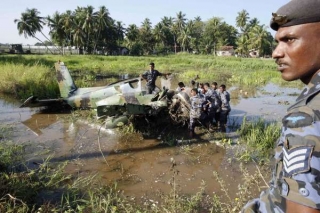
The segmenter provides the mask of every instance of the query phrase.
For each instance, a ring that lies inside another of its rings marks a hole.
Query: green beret
[[[278,10],[276,13],[272,13],[272,17],[270,25],[271,28],[276,31],[281,27],[285,27],[309,23],[320,22],[320,0],[292,0],[280,8]]]

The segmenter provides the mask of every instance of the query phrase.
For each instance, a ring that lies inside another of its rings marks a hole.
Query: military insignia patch
[[[288,19],[286,15],[280,15],[276,13],[272,13],[272,21],[278,24],[278,25],[282,25],[288,22]]]
[[[308,126],[312,124],[313,120],[313,119],[309,114],[302,112],[293,112],[295,113],[291,113],[285,116],[282,121],[283,125],[284,126],[290,128],[298,128]]]
[[[290,176],[294,174],[305,172],[309,170],[310,170],[310,165],[311,155],[313,150],[313,146],[301,146],[299,147],[288,149],[285,147],[283,147],[283,163],[285,172]]]

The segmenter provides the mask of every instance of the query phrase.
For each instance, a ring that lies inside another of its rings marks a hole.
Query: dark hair
[[[226,89],[226,86],[223,84],[221,84],[220,87],[224,89]]]
[[[152,62],[148,65],[154,66],[156,65]]]
[[[218,85],[217,82],[214,82],[211,84],[217,86]]]
[[[209,83],[205,83],[204,86],[210,87]]]
[[[178,85],[180,87],[185,87],[184,83],[183,82],[179,82]]]
[[[191,80],[191,84],[194,85],[197,83],[193,80]]]
[[[192,88],[191,91],[193,91],[197,94],[198,94],[198,90],[196,88]]]

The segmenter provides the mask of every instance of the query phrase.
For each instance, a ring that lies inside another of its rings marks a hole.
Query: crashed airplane
[[[40,100],[33,96],[29,97],[20,107],[38,107],[58,105],[67,105],[75,109],[95,109],[98,118],[112,118],[112,124],[108,127],[116,127],[119,122],[126,123],[131,115],[157,116],[161,111],[166,111],[168,116],[170,116],[173,122],[178,123],[185,123],[189,118],[189,111],[190,107],[188,94],[183,92],[176,93],[168,88],[159,89],[155,94],[147,94],[140,77],[116,82],[106,86],[98,87],[78,88],[75,84],[67,68],[64,63],[59,61],[55,65],[56,74],[61,97],[57,99],[48,99]]]

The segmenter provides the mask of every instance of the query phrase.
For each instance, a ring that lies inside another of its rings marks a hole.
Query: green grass
[[[42,98],[54,98],[59,97],[59,92],[55,76],[54,63],[59,60],[63,61],[67,66],[70,71],[74,74],[82,76],[82,78],[76,80],[76,83],[79,87],[92,86],[95,75],[100,74],[112,76],[117,76],[120,74],[131,74],[131,76],[137,76],[148,69],[148,65],[152,60],[156,65],[156,69],[165,73],[169,72],[176,74],[180,81],[188,82],[197,75],[201,76],[199,82],[209,82],[216,81],[220,84],[226,84],[227,86],[236,85],[240,86],[247,85],[260,87],[271,81],[284,86],[296,85],[298,83],[288,83],[282,80],[273,60],[269,59],[259,59],[228,57],[215,57],[211,55],[178,54],[158,57],[154,56],[146,57],[116,56],[104,56],[70,55],[66,56],[52,55],[2,55],[0,59],[0,92],[9,94],[20,99],[24,99],[32,95]]]
[[[238,155],[238,159],[247,162],[252,160],[257,161],[268,161],[271,155],[273,149],[275,145],[275,141],[280,137],[281,129],[279,123],[272,122],[270,123],[265,122],[262,118],[256,121],[248,122],[245,117],[241,126],[238,132],[240,135],[239,143],[242,144],[242,148]]]

